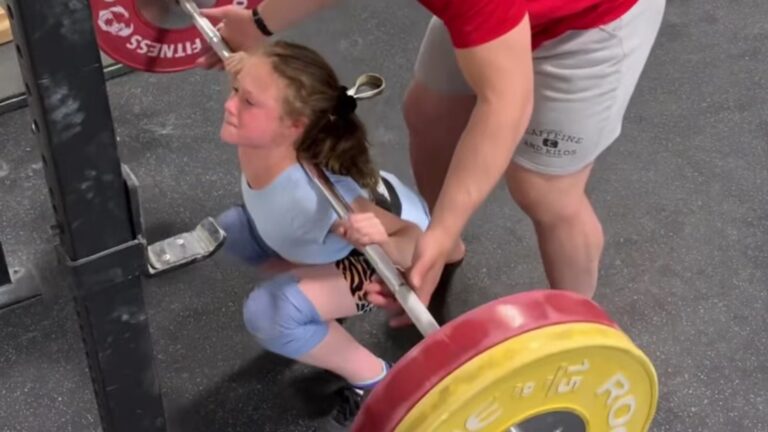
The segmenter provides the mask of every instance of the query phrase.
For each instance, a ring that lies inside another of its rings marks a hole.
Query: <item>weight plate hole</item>
[[[504,432],[586,432],[586,426],[582,418],[578,415],[572,412],[566,411],[553,411],[532,417],[519,424],[510,427]]]
[[[137,10],[143,19],[152,25],[158,28],[172,30],[187,28],[194,25],[190,16],[174,0],[135,0],[135,5]],[[215,0],[194,0],[200,9],[215,6]]]

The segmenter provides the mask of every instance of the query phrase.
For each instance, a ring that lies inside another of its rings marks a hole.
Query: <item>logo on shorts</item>
[[[553,139],[545,138],[542,140],[542,144],[544,147],[556,149],[559,145],[559,141]]]
[[[568,134],[558,130],[550,129],[539,129],[531,128],[526,131],[526,136],[522,144],[537,153],[549,157],[556,158],[571,157],[577,154],[577,146],[583,143],[583,137]]]

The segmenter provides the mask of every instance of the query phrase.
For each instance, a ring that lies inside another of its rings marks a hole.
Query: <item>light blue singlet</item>
[[[345,257],[352,251],[353,246],[345,240],[330,231],[337,217],[330,204],[299,163],[295,163],[288,168],[266,187],[258,190],[250,188],[244,175],[241,181],[244,202],[258,232],[263,239],[275,252],[288,261],[300,264],[322,264],[332,262]],[[429,213],[424,200],[391,173],[381,171],[380,175],[391,182],[402,204],[401,218],[414,223],[424,231],[429,223]],[[350,203],[361,197],[368,197],[368,193],[349,177],[332,174],[326,171],[339,193]]]

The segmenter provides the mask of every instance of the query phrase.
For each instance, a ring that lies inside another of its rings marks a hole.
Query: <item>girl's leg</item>
[[[229,254],[248,264],[255,265],[259,265],[266,261],[271,257],[275,255],[259,236],[254,227],[246,210],[243,205],[237,205],[230,208],[217,216],[216,221],[217,223],[227,235],[226,240],[222,249]]]
[[[253,266],[257,266],[268,274],[274,274],[289,270],[295,266],[280,258],[277,253],[272,250],[260,236],[243,205],[235,205],[216,217],[217,223],[227,235],[223,248],[224,252],[240,261]]]
[[[353,386],[361,390],[371,388],[387,374],[387,364],[356,341],[335,319],[360,314],[372,309],[363,296],[363,284],[373,276],[374,272],[362,256],[354,254],[334,264],[299,268],[270,279],[251,293],[244,306],[244,318],[248,329],[263,347],[273,352],[314,366],[332,371],[348,380]]]

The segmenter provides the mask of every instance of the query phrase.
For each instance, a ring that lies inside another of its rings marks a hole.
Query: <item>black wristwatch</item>
[[[257,8],[252,9],[252,14],[253,20],[255,24],[262,34],[268,37],[273,35],[272,31],[268,27],[261,16]]]

